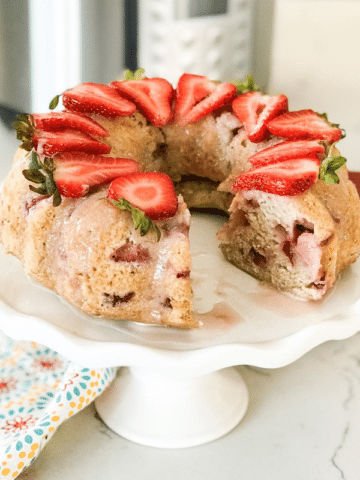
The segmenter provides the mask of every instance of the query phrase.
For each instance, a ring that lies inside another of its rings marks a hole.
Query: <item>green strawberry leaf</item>
[[[49,175],[45,180],[45,184],[47,191],[49,195],[54,195],[57,190],[57,187],[52,177],[52,174],[51,176]]]
[[[53,206],[56,207],[60,205],[62,201],[62,198],[57,188],[53,195]]]
[[[44,162],[41,162],[38,155],[34,150],[30,156],[29,168],[22,171],[23,176],[30,182],[40,185],[39,187],[34,187],[33,185],[29,185],[30,190],[41,195],[53,196],[53,206],[55,207],[61,204],[62,199],[53,177],[54,166],[52,158],[45,157]]]
[[[141,229],[143,223],[143,228],[145,229],[147,225],[146,222],[147,217],[145,217],[143,212],[141,210],[134,208],[130,208],[127,210],[131,211],[134,225],[135,230],[136,229]]]
[[[327,165],[327,169],[329,170],[336,171],[346,164],[347,161],[345,157],[339,156],[331,156]]]
[[[13,127],[16,129],[17,135],[17,139],[23,143],[19,147],[27,151],[31,151],[33,147],[33,138],[35,131],[35,123],[32,115],[25,114],[21,114],[17,116],[18,120],[13,123]]]
[[[31,154],[31,159],[29,165],[29,170],[32,171],[40,170],[42,168],[37,154],[35,151],[32,151]]]
[[[44,183],[46,179],[45,175],[40,171],[38,170],[32,170],[28,169],[30,170],[23,170],[22,172],[24,177],[29,181],[33,183],[40,184]]]
[[[345,157],[339,156],[331,156],[326,158],[322,163],[319,174],[319,178],[328,184],[339,184],[340,180],[336,172],[343,166],[345,165],[347,161]]]
[[[51,101],[49,105],[49,109],[52,110],[56,108],[58,106],[59,102],[59,101],[61,94],[60,95],[56,95]]]
[[[126,70],[124,74],[124,80],[141,80],[147,77],[144,76],[145,70],[141,68],[140,68],[136,70],[137,71]]]
[[[338,184],[340,181],[338,175],[334,172],[328,172],[324,174],[321,179],[326,183],[329,184]]]
[[[46,157],[45,156],[43,164],[43,168],[46,172],[50,174],[51,173],[54,171],[54,164],[52,158]]]
[[[247,75],[245,81],[241,82],[237,80],[233,81],[232,83],[236,86],[237,90],[237,94],[239,95],[246,92],[253,91],[259,91],[261,90],[255,82],[253,76],[249,75]]]
[[[47,195],[47,189],[43,185],[39,187],[34,187],[33,185],[29,185],[29,189],[34,192],[43,195]]]
[[[118,200],[108,199],[113,205],[121,210],[131,212],[135,230],[139,230],[140,236],[145,236],[149,231],[154,230],[158,241],[160,240],[161,234],[160,230],[156,224],[148,217],[147,217],[143,211],[137,208],[132,206],[130,202],[123,198],[118,198]]]

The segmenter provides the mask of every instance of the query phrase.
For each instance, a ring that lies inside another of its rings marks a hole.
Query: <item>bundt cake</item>
[[[63,111],[20,116],[15,125],[21,145],[11,170],[3,185],[0,200],[0,239],[5,251],[19,258],[28,274],[84,312],[99,317],[190,328],[198,325],[192,313],[191,264],[189,244],[190,208],[218,208],[230,216],[218,233],[220,248],[227,259],[242,270],[296,297],[318,300],[332,287],[340,271],[356,260],[360,251],[360,201],[356,190],[348,177],[344,159],[335,146],[345,133],[323,116],[311,110],[290,112],[286,95],[269,96],[259,91],[250,76],[242,84],[214,82],[203,76],[183,74],[175,90],[165,79],[143,77],[143,71],[127,72],[124,80],[106,85],[83,83],[62,93]],[[53,110],[60,100],[58,95],[49,106]]]

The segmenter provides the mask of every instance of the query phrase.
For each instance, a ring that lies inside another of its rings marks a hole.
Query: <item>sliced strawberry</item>
[[[154,172],[142,172],[120,177],[114,180],[109,187],[108,198],[116,200],[123,198],[144,212],[152,220],[167,218],[174,216],[178,207],[178,202],[177,197],[172,179],[165,174]]]
[[[247,158],[254,167],[258,167],[298,158],[310,158],[315,157],[321,160],[324,158],[326,148],[317,141],[303,140],[299,140],[297,141],[285,141],[272,146],[258,152]]]
[[[109,136],[109,133],[99,124],[95,121],[84,115],[65,111],[63,112],[51,112],[43,114],[32,114],[35,124],[37,130],[52,132],[56,132],[68,129],[78,130],[88,134],[103,137]]]
[[[255,168],[247,172],[240,174],[232,186],[232,190],[258,190],[269,193],[284,196],[294,196],[302,194],[307,190],[317,181],[319,170],[320,160],[316,158],[301,158],[290,160],[266,166]]]
[[[286,138],[290,140],[301,139],[306,139],[310,140],[315,139],[328,141],[329,143],[333,143],[341,139],[343,136],[343,131],[337,127],[339,126],[328,122],[326,115],[321,115],[309,109],[303,110],[286,113],[273,119],[267,123],[267,127],[272,134]]]
[[[121,97],[115,89],[107,85],[92,83],[82,83],[69,90],[65,91],[62,96],[63,104],[67,110],[79,112],[99,114],[105,117],[127,116],[133,114],[136,110],[135,104]]]
[[[266,123],[275,117],[282,114],[288,110],[288,101],[286,95],[280,95],[274,96],[264,95],[260,92],[256,91],[252,91],[242,94],[233,101],[232,108],[234,113],[244,125],[246,135],[251,142],[257,143],[265,140],[268,134]]]
[[[196,121],[214,111],[230,103],[236,97],[236,89],[235,85],[228,83],[221,83],[213,81],[204,76],[193,75],[184,73],[179,79],[176,91],[176,100],[174,112],[174,122],[180,125],[185,125]]]
[[[174,94],[174,90],[172,86],[167,80],[160,78],[145,78],[140,80],[129,80],[118,82],[117,81],[110,83],[110,86],[115,88],[122,96],[136,104],[137,107],[152,124],[159,127],[166,125],[170,120],[172,116],[171,104]]]
[[[91,187],[107,183],[120,176],[134,173],[140,171],[137,162],[131,159],[106,157],[98,155],[91,155],[80,152],[74,152],[72,153],[65,153],[59,154],[54,157],[54,164],[55,168],[54,175],[54,180],[58,188],[60,194],[66,197],[70,197],[77,198],[87,194]]]
[[[112,148],[108,145],[100,142],[94,139],[85,133],[71,130],[65,130],[61,132],[36,132],[33,137],[33,142],[36,152],[40,155],[44,155],[50,157],[56,153],[74,151],[81,151],[86,153],[101,154],[108,154]]]

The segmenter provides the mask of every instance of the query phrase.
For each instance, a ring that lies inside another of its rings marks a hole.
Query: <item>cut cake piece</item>
[[[338,275],[344,267],[355,261],[359,255],[360,235],[360,214],[358,193],[354,185],[348,178],[346,167],[339,169],[340,184],[327,185],[319,179],[307,192],[299,196],[281,196],[255,190],[243,191],[236,194],[230,207],[230,219],[217,234],[222,252],[230,262],[260,280],[270,283],[281,290],[299,298],[310,300],[319,300],[333,285]]]
[[[120,210],[106,198],[107,188],[101,188],[93,194],[76,199],[64,198],[60,206],[54,207],[50,197],[37,195],[29,190],[27,182],[21,173],[27,164],[27,152],[19,151],[18,158],[10,174],[4,183],[0,206],[2,242],[6,252],[14,254],[22,261],[26,273],[57,293],[85,313],[111,319],[122,319],[187,328],[197,326],[191,314],[191,290],[190,279],[191,263],[188,234],[190,221],[190,214],[180,195],[177,213],[172,218],[156,221],[161,234],[159,242],[155,231],[143,236],[136,230],[130,212]]]

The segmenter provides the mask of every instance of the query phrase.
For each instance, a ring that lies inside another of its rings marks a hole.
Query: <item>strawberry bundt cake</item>
[[[334,145],[343,137],[343,131],[313,110],[289,111],[287,97],[266,95],[259,91],[251,78],[237,84],[216,82],[202,76],[183,74],[175,90],[165,79],[143,77],[143,71],[127,72],[124,81],[114,81],[109,85],[83,83],[62,93],[63,111],[20,116],[15,125],[21,145],[11,170],[3,185],[0,201],[0,239],[5,251],[19,258],[28,274],[84,312],[98,317],[189,328],[198,325],[192,314],[191,263],[189,244],[190,208],[218,208],[230,216],[218,233],[220,248],[227,259],[239,268],[285,292],[304,299],[320,299],[333,285],[340,271],[356,260],[360,251],[360,201],[355,187],[348,178],[345,161]],[[53,110],[60,100],[58,95],[49,106]]]

